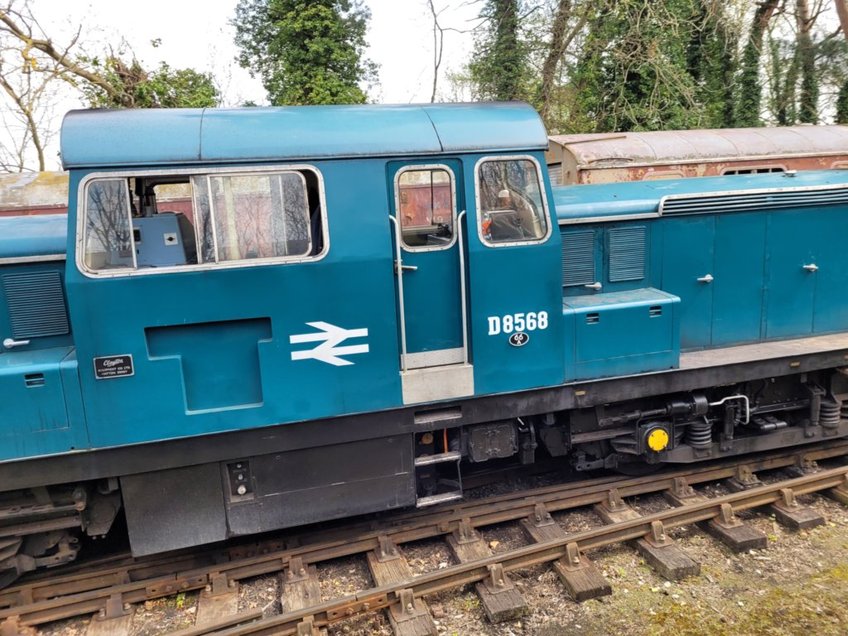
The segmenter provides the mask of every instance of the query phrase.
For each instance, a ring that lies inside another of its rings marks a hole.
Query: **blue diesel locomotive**
[[[556,457],[579,471],[607,468],[628,471],[662,463],[685,463],[842,437],[847,434],[848,254],[848,174],[839,170],[552,188],[543,167],[547,136],[535,111],[523,104],[477,104],[71,112],[62,125],[62,159],[70,174],[69,213],[0,220],[0,585],[38,567],[62,564],[77,556],[80,535],[105,536],[122,509],[134,554],[143,555],[362,513],[435,504],[462,497],[462,473],[475,464],[525,464]]]

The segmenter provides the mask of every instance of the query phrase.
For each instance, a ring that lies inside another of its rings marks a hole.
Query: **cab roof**
[[[536,111],[524,102],[471,104],[298,106],[267,108],[205,109],[83,110],[71,111],[64,119],[61,136],[62,161],[65,168],[82,168],[253,161],[434,154],[446,153],[542,150],[547,147],[546,131]]]

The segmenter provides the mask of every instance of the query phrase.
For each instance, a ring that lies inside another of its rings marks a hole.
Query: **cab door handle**
[[[593,283],[584,285],[585,288],[590,289],[597,291],[601,290],[603,286],[600,282],[595,282]]]
[[[417,271],[419,266],[411,265],[405,265],[400,261],[395,261],[395,274],[405,271]]]
[[[812,264],[806,264],[801,267],[808,272],[812,273],[816,272],[820,268],[814,263],[810,263]]]
[[[4,348],[11,349],[16,347],[25,346],[30,344],[30,339],[22,340],[16,340],[12,338],[5,338],[2,343]]]
[[[714,281],[714,277],[710,274],[705,274],[707,275],[697,278],[697,282],[701,283],[708,284]]]

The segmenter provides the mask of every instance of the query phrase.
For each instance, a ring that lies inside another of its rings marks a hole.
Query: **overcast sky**
[[[87,53],[100,54],[108,44],[116,48],[124,39],[144,66],[153,67],[164,61],[175,68],[189,68],[212,73],[219,84],[225,107],[247,102],[266,103],[264,88],[234,61],[238,51],[233,43],[234,30],[230,23],[239,0],[148,0],[131,4],[117,0],[32,0],[32,9],[47,33],[59,44],[67,42],[81,23],[85,29],[80,39]],[[379,83],[369,90],[372,101],[386,103],[429,102],[433,78],[433,44],[432,21],[426,0],[365,0],[372,13],[368,35],[368,57],[379,65]],[[441,94],[448,95],[447,72],[461,68],[471,49],[471,36],[468,32],[477,22],[479,3],[474,0],[434,0],[442,27],[457,30],[446,32],[440,79]],[[53,116],[56,132],[65,111],[84,106],[69,88],[66,98],[55,105]],[[58,142],[55,138],[46,154],[49,159],[48,169],[58,169]]]
[[[58,32],[68,35],[68,25],[85,23],[87,42],[96,49],[98,44],[116,44],[124,38],[142,62],[152,67],[165,60],[173,67],[189,67],[213,73],[220,80],[228,105],[250,100],[261,103],[265,94],[259,82],[253,79],[234,62],[237,51],[233,43],[233,29],[230,25],[238,0],[209,0],[201,1],[149,0],[131,5],[115,0],[33,0],[34,11],[50,33]],[[402,102],[429,101],[432,80],[433,44],[432,24],[426,0],[365,0],[372,13],[368,37],[369,45],[368,56],[379,65],[379,84],[371,92],[372,100],[380,102]],[[443,10],[440,19],[445,26],[465,31],[474,25],[480,4],[465,0],[436,0],[437,9]],[[446,34],[444,58],[448,67],[467,58],[471,41],[469,34],[450,32]],[[150,44],[155,38],[162,41],[156,49]]]

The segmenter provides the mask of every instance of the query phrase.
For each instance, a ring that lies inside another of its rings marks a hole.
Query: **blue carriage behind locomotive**
[[[0,568],[9,575],[73,559],[79,546],[74,534],[104,535],[123,507],[134,553],[149,554],[272,529],[399,507],[434,504],[462,497],[462,473],[472,464],[530,463],[542,457],[560,457],[578,470],[692,461],[814,442],[848,433],[840,406],[848,393],[841,370],[848,357],[848,256],[840,240],[848,231],[848,174],[836,171],[552,188],[542,167],[547,136],[534,110],[518,104],[71,112],[62,130],[62,158],[70,174],[69,214],[65,216],[0,219],[0,512]]]

